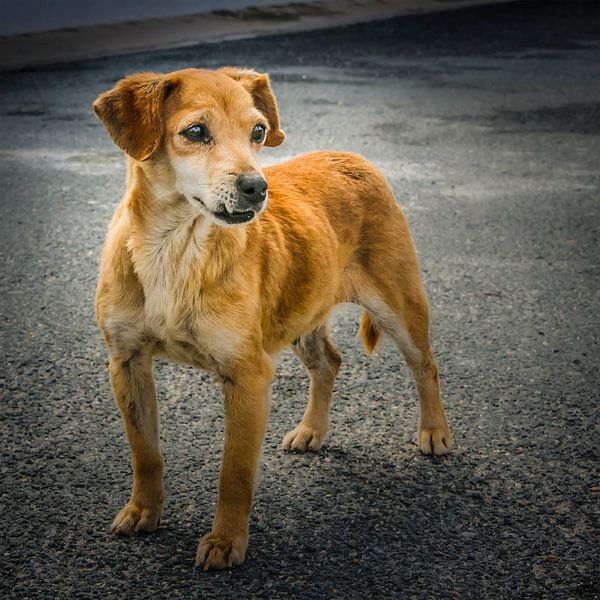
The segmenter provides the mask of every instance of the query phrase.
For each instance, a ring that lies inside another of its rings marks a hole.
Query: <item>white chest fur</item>
[[[113,310],[104,322],[110,338],[120,353],[127,354],[138,350],[139,346],[151,340],[160,348],[160,352],[173,360],[203,367],[207,363],[224,360],[235,353],[242,336],[224,327],[214,315],[209,316],[202,313],[201,303],[196,301],[202,284],[197,275],[202,262],[211,258],[206,256],[205,244],[211,225],[209,221],[185,211],[185,207],[179,212],[175,211],[144,228],[143,235],[130,244],[130,250],[136,274],[143,288],[145,300],[143,308],[136,312]]]
[[[176,335],[181,327],[181,313],[186,311],[186,307],[181,305],[190,300],[186,296],[194,270],[203,258],[204,246],[211,224],[205,219],[175,212],[145,228],[143,237],[131,250],[135,270],[144,290],[145,300],[143,319],[145,328],[148,333],[161,339]]]

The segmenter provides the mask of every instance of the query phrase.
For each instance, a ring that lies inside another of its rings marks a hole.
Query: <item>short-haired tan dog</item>
[[[163,461],[160,450],[158,409],[152,374],[152,357],[159,356],[207,370],[223,387],[226,424],[217,508],[211,531],[200,540],[195,563],[211,570],[239,565],[245,558],[256,471],[269,411],[269,390],[274,371],[273,357],[290,345],[311,375],[310,399],[302,420],[283,440],[284,450],[319,450],[327,434],[333,385],[341,360],[327,332],[326,319],[337,303],[352,302],[363,306],[361,333],[368,350],[373,350],[382,332],[390,335],[403,353],[416,381],[420,406],[418,441],[422,453],[444,454],[451,448],[451,436],[440,397],[438,373],[428,341],[428,308],[413,242],[405,219],[381,173],[361,156],[338,152],[317,152],[262,170],[257,160],[261,146],[277,146],[283,142],[276,102],[267,76],[250,70],[225,68],[215,71],[188,69],[167,74],[141,73],[128,77],[97,98],[93,107],[115,143],[128,155],[127,190],[109,226],[102,258],[96,305],[97,318],[109,349],[109,373],[131,449],[134,481],[130,500],[114,519],[112,530],[119,534],[156,530],[163,506]]]

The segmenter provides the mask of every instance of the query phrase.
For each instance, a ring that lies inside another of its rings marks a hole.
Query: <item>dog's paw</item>
[[[111,528],[111,532],[120,535],[131,535],[137,532],[144,532],[148,533],[153,532],[157,529],[160,520],[161,512],[161,508],[142,508],[133,503],[129,503],[118,513],[113,522]]]
[[[322,432],[316,429],[300,424],[286,435],[282,443],[282,449],[290,451],[318,451],[322,446],[327,432]]]
[[[247,536],[235,536],[233,537],[221,535],[212,532],[202,537],[197,550],[195,567],[203,567],[205,571],[229,568],[239,565],[244,561],[248,542]]]
[[[452,446],[452,437],[449,429],[446,425],[445,427],[429,428],[421,428],[418,433],[418,441],[421,452],[425,454],[443,455],[449,452]]]

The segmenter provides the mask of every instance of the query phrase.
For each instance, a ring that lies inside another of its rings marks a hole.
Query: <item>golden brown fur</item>
[[[428,306],[408,225],[381,173],[360,156],[337,152],[316,152],[261,171],[256,157],[261,145],[278,145],[284,138],[268,78],[251,71],[229,68],[215,72],[190,69],[165,75],[145,73],[132,76],[100,96],[93,106],[114,140],[129,155],[127,191],[110,224],[103,253],[97,295],[97,317],[109,350],[111,381],[131,448],[134,476],[131,499],[114,520],[113,531],[124,534],[157,529],[163,502],[163,462],[159,446],[158,412],[152,376],[152,357],[160,356],[210,371],[224,388],[226,431],[217,510],[211,532],[200,541],[196,562],[208,569],[237,565],[244,560],[257,463],[268,416],[268,393],[274,370],[272,357],[290,344],[309,372],[311,383],[309,403],[301,423],[284,438],[284,449],[319,450],[327,432],[332,388],[341,360],[326,330],[326,318],[337,303],[354,302],[364,306],[361,333],[368,351],[373,351],[382,332],[396,340],[416,379],[420,403],[418,442],[423,453],[447,453],[452,440],[439,396],[439,381],[428,339]],[[250,172],[268,181],[268,203],[252,188],[241,191],[239,177]],[[243,224],[227,225],[222,219],[250,218]],[[264,142],[249,138],[263,127]],[[204,141],[189,140],[200,132]]]

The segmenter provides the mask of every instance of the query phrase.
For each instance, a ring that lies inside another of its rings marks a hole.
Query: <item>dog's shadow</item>
[[[250,544],[246,562],[235,570],[211,574],[212,581],[232,578],[242,584],[248,578],[254,582],[262,577],[279,580],[285,573],[285,580],[305,579],[307,574],[329,578],[328,584],[340,591],[367,572],[371,575],[402,567],[410,569],[411,555],[428,554],[439,557],[448,555],[448,539],[461,541],[460,532],[470,532],[473,525],[472,518],[465,506],[481,504],[487,494],[485,481],[475,474],[475,460],[459,450],[445,457],[423,457],[412,443],[399,447],[397,456],[390,456],[382,449],[326,447],[319,452],[306,454],[279,452],[272,454],[263,470],[250,523]],[[171,522],[159,529],[156,552],[162,556],[161,569],[183,562],[189,566],[198,542],[198,530],[177,522]],[[210,528],[209,511],[201,517],[201,527]],[[354,575],[348,576],[348,567]]]

